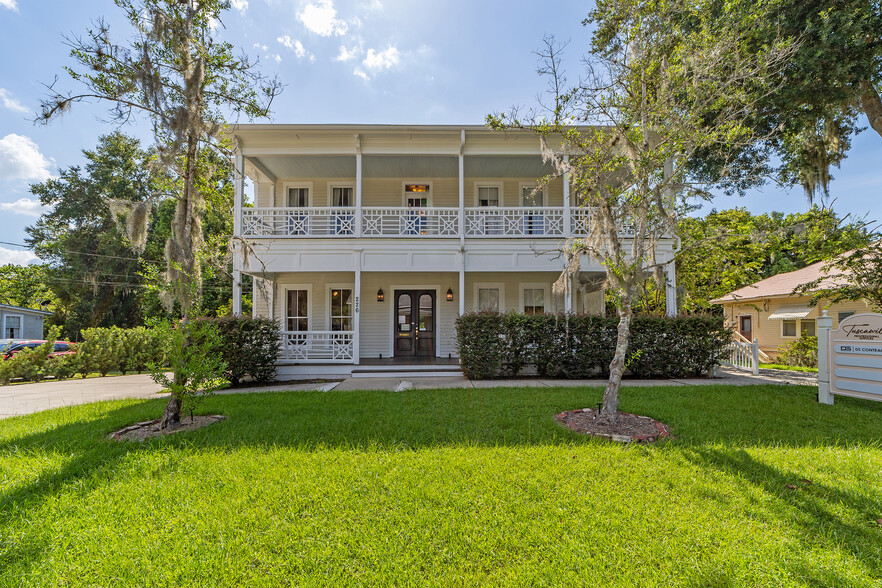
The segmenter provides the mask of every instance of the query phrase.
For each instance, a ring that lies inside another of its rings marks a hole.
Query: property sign
[[[829,351],[828,369],[830,393],[873,400],[882,401],[882,314],[865,313],[850,316],[841,322],[838,329],[828,331]]]

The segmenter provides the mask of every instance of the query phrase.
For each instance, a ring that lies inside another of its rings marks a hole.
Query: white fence
[[[531,237],[561,237],[565,235],[564,222],[564,208],[534,207],[481,207],[479,208],[466,208],[465,213],[465,237],[499,237],[503,238],[524,236]]]
[[[280,353],[280,360],[304,363],[352,363],[354,359],[354,331],[281,331],[282,345]]]
[[[759,371],[759,345],[757,339],[750,343],[746,343],[738,341],[732,341],[727,344],[726,348],[726,354],[723,359],[722,364],[737,368],[749,370],[754,375],[758,375]]]
[[[369,237],[419,237],[423,236],[440,237],[459,237],[459,214],[458,209],[448,208],[364,208],[362,214],[363,235]]]

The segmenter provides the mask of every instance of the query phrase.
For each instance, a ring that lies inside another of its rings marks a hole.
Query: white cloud
[[[369,49],[362,64],[365,68],[374,73],[394,67],[400,63],[401,55],[400,51],[395,46],[390,46],[386,49],[379,52],[373,49]]]
[[[231,0],[232,7],[239,11],[239,12],[244,13],[248,8],[249,4],[248,0]]]
[[[25,106],[15,99],[11,93],[3,88],[0,88],[0,101],[4,107],[10,110],[22,113],[29,113],[30,109]],[[4,0],[0,0],[1,3]]]
[[[8,203],[0,203],[0,210],[22,215],[39,217],[45,210],[39,201],[40,200],[23,197],[14,202]]]
[[[18,12],[18,8],[16,0],[0,0],[0,6]]]
[[[366,72],[357,67],[354,71],[354,75],[361,78],[366,81],[370,80],[370,76],[368,76]]]
[[[13,250],[0,246],[0,265],[11,264],[23,266],[38,261],[38,257],[30,251],[26,250]]]
[[[10,134],[0,139],[0,180],[35,180],[42,181],[48,179],[51,175],[49,168],[52,164],[41,154],[37,145],[28,137],[15,134]]]
[[[338,55],[333,59],[336,61],[345,62],[350,61],[357,58],[361,54],[361,50],[358,46],[348,49],[341,44]]]
[[[345,35],[348,30],[348,26],[346,22],[337,18],[337,11],[334,9],[332,0],[314,0],[314,2],[306,4],[301,12],[298,12],[297,17],[309,31],[324,37]]]
[[[315,55],[305,49],[302,43],[298,40],[292,39],[289,35],[285,35],[277,38],[277,41],[284,46],[294,51],[295,56],[299,59],[306,58],[313,62],[315,61]]]

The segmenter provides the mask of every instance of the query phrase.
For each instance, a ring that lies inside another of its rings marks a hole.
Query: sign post
[[[819,402],[833,405],[833,395],[841,395],[878,401],[882,401],[882,314],[865,313],[851,316],[841,321],[838,329],[833,330],[825,326],[824,319],[832,323],[832,318],[824,316],[819,319]]]

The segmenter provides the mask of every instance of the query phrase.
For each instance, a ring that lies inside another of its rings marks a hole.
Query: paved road
[[[0,387],[0,419],[50,409],[104,400],[131,398],[159,398],[161,387],[153,382],[147,374],[85,379],[75,379],[58,382],[51,381]],[[606,380],[584,380],[530,379],[471,381],[463,377],[402,377],[398,378],[350,378],[341,382],[319,383],[289,383],[267,386],[226,390],[221,394],[293,390],[393,390],[447,388],[586,386],[603,386]],[[778,370],[762,370],[760,376],[753,376],[745,372],[720,368],[715,378],[676,379],[672,380],[623,380],[623,386],[690,386],[720,383],[732,385],[775,384],[801,384],[816,385],[816,376],[794,372],[782,372]]]

